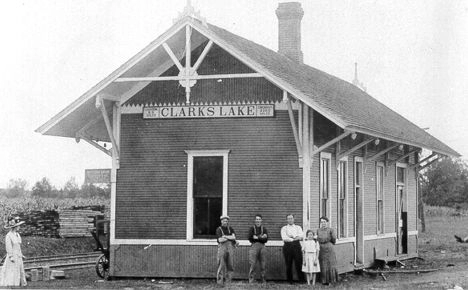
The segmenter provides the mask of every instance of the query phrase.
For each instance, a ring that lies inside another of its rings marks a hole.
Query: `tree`
[[[5,191],[5,195],[8,197],[23,197],[27,192],[26,188],[28,184],[26,180],[19,178],[15,179],[10,179],[8,183],[7,189]]]
[[[423,202],[430,205],[447,206],[456,206],[464,203],[468,203],[468,165],[460,159],[454,159],[446,158],[429,166],[427,170],[421,174],[422,183],[421,185]]]
[[[80,190],[77,183],[76,182],[75,177],[71,177],[65,184],[63,188],[63,197],[74,198],[80,195]]]
[[[52,186],[49,179],[45,177],[44,176],[41,180],[36,182],[32,189],[32,193],[31,194],[32,196],[41,197],[53,197],[54,193],[52,192],[56,189]]]

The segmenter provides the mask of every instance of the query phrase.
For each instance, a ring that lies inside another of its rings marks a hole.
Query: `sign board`
[[[85,169],[85,183],[88,184],[107,184],[111,182],[111,169]]]
[[[221,105],[219,106],[215,105],[197,106],[151,107],[145,107],[143,110],[143,119],[163,119],[186,118],[225,118],[260,117],[274,117],[274,105],[270,104],[253,104],[251,105]]]

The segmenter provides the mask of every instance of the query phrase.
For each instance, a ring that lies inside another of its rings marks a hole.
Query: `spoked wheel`
[[[103,254],[99,256],[96,262],[95,268],[98,276],[104,279],[108,279],[109,275],[109,259],[105,256],[107,255]]]

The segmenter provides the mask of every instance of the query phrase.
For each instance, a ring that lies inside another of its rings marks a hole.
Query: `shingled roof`
[[[127,72],[137,60],[143,58],[149,50],[161,45],[168,34],[174,34],[188,24],[221,47],[258,72],[264,74],[265,78],[287,91],[344,129],[365,134],[400,143],[428,149],[440,154],[452,156],[460,156],[460,154],[399,114],[384,105],[357,87],[343,80],[304,64],[300,64],[272,50],[211,24],[203,25],[198,20],[191,17],[185,17],[168,30],[165,34],[153,42],[101,82],[53,118],[36,130],[43,134],[72,137],[75,129],[71,124],[77,117],[72,117],[79,111],[90,111],[95,110],[92,99],[98,94],[107,89],[115,92],[119,87],[112,81]],[[75,128],[81,128],[83,124],[77,124]],[[96,126],[104,126],[97,123]]]
[[[380,102],[362,90],[350,83],[305,64],[300,64],[274,51],[214,25],[209,25],[209,29],[215,34],[270,72],[276,77],[288,83],[313,101],[315,105],[319,107],[325,116],[332,116],[340,121],[342,126],[347,129],[432,150],[436,152],[453,156],[461,156],[457,152],[413,123]]]

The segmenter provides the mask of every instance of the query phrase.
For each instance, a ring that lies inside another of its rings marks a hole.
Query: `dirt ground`
[[[429,273],[398,274],[390,273],[386,274],[386,282],[381,276],[368,274],[360,274],[349,273],[341,275],[341,282],[332,287],[318,284],[313,289],[445,289],[453,289],[456,285],[468,290],[468,244],[457,243],[453,237],[454,233],[463,236],[468,235],[468,216],[427,216],[427,232],[419,235],[419,252],[421,259],[415,259],[404,262],[406,267],[394,266],[389,270],[398,270],[439,269]],[[108,281],[99,280],[92,267],[88,269],[76,270],[67,272],[68,279],[43,282],[30,282],[28,287],[39,288],[69,288],[84,289],[88,288],[113,289],[221,289],[215,283],[215,279],[123,279]],[[257,289],[261,288],[270,289],[302,289],[311,288],[304,284],[296,284],[292,285],[282,282],[270,282],[265,286],[258,284],[249,285],[246,280],[233,282],[223,289]]]

